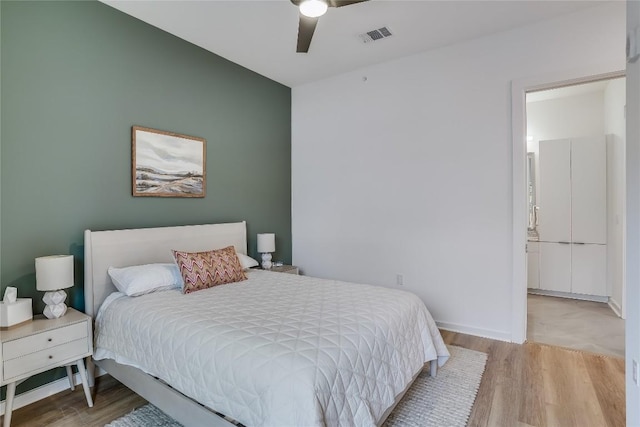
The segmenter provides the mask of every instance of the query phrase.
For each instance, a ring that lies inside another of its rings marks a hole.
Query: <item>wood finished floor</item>
[[[444,331],[443,336],[446,343],[484,352],[489,355],[486,368],[470,418],[468,426],[541,427],[616,427],[625,425],[624,360],[534,343],[519,345]],[[109,376],[103,376],[96,380],[94,407],[88,409],[81,386],[73,392],[68,390],[17,410],[13,414],[12,427],[34,427],[38,426],[59,427],[100,427],[142,405],[146,402]]]

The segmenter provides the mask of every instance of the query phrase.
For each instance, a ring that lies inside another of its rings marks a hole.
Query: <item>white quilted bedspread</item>
[[[163,291],[138,297],[110,297],[96,318],[96,359],[109,358],[135,366],[165,381],[184,394],[248,426],[374,426],[427,360],[437,359],[440,366],[447,360],[448,353],[436,325],[421,300],[413,294],[388,288],[363,285],[258,270],[249,272],[247,281],[225,285],[185,295],[178,290]]]

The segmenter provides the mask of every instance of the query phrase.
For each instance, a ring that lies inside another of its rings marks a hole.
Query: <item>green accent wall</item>
[[[83,231],[240,221],[247,220],[250,254],[256,257],[256,233],[276,232],[277,248],[274,259],[291,262],[291,89],[96,1],[92,1],[0,1],[1,70],[0,221],[0,292],[7,286],[17,286],[21,297],[33,297],[35,314],[42,312],[41,294],[35,290],[34,257],[55,254],[74,254],[76,261],[76,286],[69,291],[68,305],[83,310]],[[131,126],[138,125],[207,139],[206,197],[201,199],[132,197],[131,192]],[[18,388],[18,393],[42,380]]]

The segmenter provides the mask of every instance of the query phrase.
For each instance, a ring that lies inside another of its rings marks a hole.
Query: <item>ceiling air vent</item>
[[[392,34],[388,27],[381,27],[381,28],[370,31],[359,35],[360,40],[364,43],[368,43],[392,36]]]

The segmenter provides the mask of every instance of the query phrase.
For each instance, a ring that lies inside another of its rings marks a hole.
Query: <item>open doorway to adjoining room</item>
[[[625,76],[617,77],[528,91],[526,96],[527,256],[527,340],[615,356],[624,357],[625,286],[624,282],[625,178]]]

